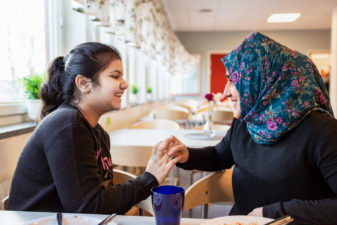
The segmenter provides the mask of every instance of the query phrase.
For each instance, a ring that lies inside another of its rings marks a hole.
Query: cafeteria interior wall
[[[183,45],[185,46],[186,50],[193,54],[201,54],[202,58],[201,59],[201,96],[202,96],[209,91],[209,72],[207,60],[209,53],[214,52],[228,52],[240,44],[246,36],[253,31],[227,31],[219,32],[221,31],[213,32],[189,32],[175,32]],[[330,30],[286,30],[284,31],[260,31],[263,33],[277,41],[306,55],[311,50],[330,50]]]

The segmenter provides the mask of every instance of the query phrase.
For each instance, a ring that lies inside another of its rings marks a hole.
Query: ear
[[[82,75],[77,75],[75,79],[75,82],[77,87],[80,91],[82,93],[90,93],[90,92],[92,88],[92,84],[91,79],[88,78]]]

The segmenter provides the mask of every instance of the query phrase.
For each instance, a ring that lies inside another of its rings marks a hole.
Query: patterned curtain
[[[194,68],[199,59],[195,56],[188,53],[175,34],[171,27],[163,6],[160,0],[72,0],[83,6],[72,8],[79,12],[89,15],[95,16],[96,20],[101,22],[105,26],[109,26],[109,32],[126,43],[140,49],[159,63],[173,75],[182,75],[187,74],[190,69]]]

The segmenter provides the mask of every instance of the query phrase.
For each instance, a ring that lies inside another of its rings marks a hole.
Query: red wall
[[[210,82],[210,92],[212,93],[216,93],[220,92],[223,93],[225,86],[227,82],[226,75],[226,70],[224,65],[220,59],[224,57],[226,54],[227,53],[220,54],[222,53],[218,53],[216,54],[210,54],[210,67],[211,71]]]

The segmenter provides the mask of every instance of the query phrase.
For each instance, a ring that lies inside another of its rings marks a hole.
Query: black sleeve
[[[334,193],[336,197],[318,200],[300,200],[294,199],[290,201],[268,205],[263,208],[263,216],[275,218],[286,214],[294,217],[297,222],[301,224],[336,224],[337,220],[337,128],[337,124],[336,120],[332,121],[330,119],[330,122],[322,124],[318,130],[314,139],[313,158],[316,165],[324,179]]]
[[[51,173],[61,202],[66,212],[96,213],[107,214],[114,212],[119,214],[124,213],[134,205],[149,196],[151,188],[158,185],[156,178],[151,174],[146,172],[142,175],[121,185],[112,185],[112,182],[103,182],[99,172],[99,166],[96,159],[96,153],[94,149],[94,142],[89,130],[80,126],[76,126],[64,130],[50,140],[45,147],[47,160],[50,167]]]
[[[189,170],[196,169],[206,171],[219,171],[219,170],[231,168],[233,164],[233,159],[231,150],[230,145],[230,140],[232,132],[230,128],[226,135],[217,145],[212,147],[196,148],[188,148],[189,152],[189,158],[187,162],[183,164],[177,163],[178,167]]]

